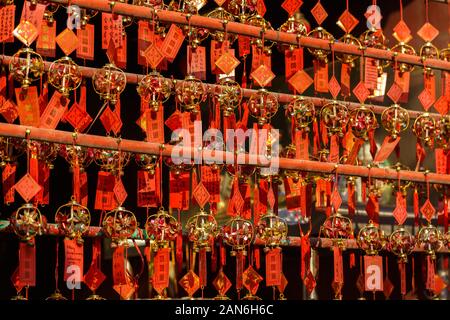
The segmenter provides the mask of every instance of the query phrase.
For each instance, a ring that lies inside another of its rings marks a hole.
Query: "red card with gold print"
[[[27,90],[23,90],[20,88],[15,89],[16,100],[19,114],[20,124],[23,125],[38,127],[40,120],[40,108],[39,108],[37,88],[35,86],[27,88]]]

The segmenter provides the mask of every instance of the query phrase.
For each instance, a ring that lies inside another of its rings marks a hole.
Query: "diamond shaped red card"
[[[449,102],[445,96],[443,95],[435,102],[434,107],[439,113],[443,116],[447,114],[449,109]]]
[[[394,286],[388,277],[387,276],[384,280],[383,287],[383,292],[387,300],[391,295],[393,291],[394,287]]]
[[[335,187],[332,193],[331,198],[330,200],[335,212],[337,213],[339,209],[342,204],[342,199],[339,192],[337,188]]]
[[[411,33],[411,31],[407,25],[404,21],[405,20],[400,20],[394,28],[393,31],[394,31],[393,35],[396,40],[400,42],[405,42],[405,43],[409,42],[412,38]]]
[[[200,288],[200,280],[193,270],[190,270],[189,272],[182,277],[179,281],[180,286],[188,293],[189,297],[192,297],[195,292]]]
[[[223,73],[228,75],[228,74],[232,73],[235,68],[240,64],[240,62],[234,55],[227,51],[226,51],[219,57],[215,63],[215,64]]]
[[[116,118],[116,114],[111,110],[109,106],[105,109],[105,110],[100,117],[100,120],[106,131],[108,133],[112,131],[115,123],[117,119]]]
[[[18,115],[18,109],[14,102],[10,99],[9,99],[1,103],[0,101],[0,113],[5,119],[8,123],[12,123],[17,119]]]
[[[429,222],[430,222],[433,217],[436,211],[434,207],[429,200],[428,198],[422,207],[421,207],[420,211],[425,219]]]
[[[236,188],[235,189],[233,193],[233,196],[231,201],[233,202],[235,210],[239,213],[241,213],[244,205],[245,203],[240,191],[238,190],[240,189]]]
[[[200,208],[204,208],[206,203],[209,201],[210,197],[210,195],[208,191],[201,181],[200,183],[197,184],[197,185],[193,191],[193,194],[194,198],[200,207]]]
[[[166,119],[165,124],[167,127],[173,131],[182,127],[182,121],[181,112],[177,110],[173,113]]]
[[[337,97],[341,89],[341,87],[335,76],[333,75],[329,82],[329,90],[334,99]]]
[[[284,274],[285,273],[281,273],[281,284],[278,286],[277,287],[281,294],[283,294],[288,283],[288,281]]]
[[[25,285],[20,281],[19,272],[19,268],[18,266],[11,276],[11,278],[10,279],[14,286],[16,290],[16,292],[20,292],[23,288]]]
[[[158,47],[154,42],[153,44],[148,47],[144,52],[144,57],[145,57],[148,64],[152,69],[156,69],[161,62],[162,62],[165,57]]]
[[[427,22],[418,30],[417,34],[418,34],[424,41],[429,42],[433,41],[439,34],[439,30],[434,27],[431,23]]]
[[[291,16],[302,6],[303,2],[302,0],[285,0],[281,5],[284,10]]]
[[[122,205],[128,196],[124,186],[121,180],[122,179],[120,179],[116,181],[113,191],[116,198],[116,199],[120,205]]]
[[[297,92],[297,93],[301,94],[310,86],[314,83],[314,80],[303,70],[298,70],[288,81],[288,82]]]
[[[73,126],[73,128],[80,132],[83,132],[92,121],[92,120],[91,116],[76,103],[73,104],[73,105],[65,115],[64,118],[67,122]]]
[[[104,281],[106,277],[96,266],[92,266],[84,276],[84,283],[88,286],[91,291],[95,292],[98,288]]]
[[[426,111],[433,105],[434,101],[432,96],[428,90],[427,89],[423,89],[423,91],[419,94],[418,98],[420,102]]]
[[[328,14],[327,13],[321,4],[319,0],[316,5],[315,5],[311,11],[312,14],[318,24],[321,25],[323,21],[327,18]]]
[[[218,292],[220,296],[225,296],[225,295],[230,288],[231,288],[232,284],[228,277],[227,277],[223,271],[224,270],[220,270],[213,282],[213,285]]]
[[[13,34],[17,39],[27,46],[29,46],[35,41],[39,34],[39,32],[37,28],[31,22],[27,21],[21,21],[19,25],[14,29]]]
[[[257,0],[256,6],[256,10],[259,15],[263,17],[265,14],[267,10],[265,5],[264,0]]]
[[[435,295],[439,295],[442,291],[443,289],[447,287],[447,286],[446,282],[442,279],[442,277],[437,274],[435,274],[435,284],[434,293]]]
[[[316,286],[316,281],[314,276],[310,270],[308,270],[304,280],[303,281],[304,284],[307,290],[310,296]]]
[[[367,98],[369,96],[370,92],[365,85],[363,81],[360,81],[357,86],[353,89],[353,93],[360,103],[364,103],[364,102]]]
[[[272,210],[274,209],[274,206],[276,201],[274,192],[272,187],[271,186],[267,194],[267,202]]]
[[[344,32],[349,33],[356,27],[359,21],[348,11],[350,10],[345,10],[341,16],[339,18],[337,23],[338,25]]]
[[[404,225],[402,224],[406,221],[407,215],[407,211],[405,207],[400,205],[401,206],[397,205],[394,210],[393,213],[393,215],[395,219],[399,225]]]
[[[262,276],[258,274],[252,266],[250,266],[244,271],[243,276],[243,284],[246,289],[253,295],[255,295],[258,289],[259,285],[259,283],[263,280]]]
[[[67,28],[64,31],[59,34],[56,38],[56,42],[61,49],[65,54],[66,56],[70,55],[73,51],[77,49],[79,45],[77,35],[71,30]]]
[[[397,103],[403,93],[402,87],[395,82],[394,82],[387,94],[388,97],[395,103]]]
[[[361,295],[365,292],[365,288],[364,277],[362,274],[360,274],[357,279],[356,284],[356,286]]]
[[[27,174],[19,180],[15,185],[14,188],[21,196],[26,202],[29,202],[37,193],[41,191],[42,187],[36,182],[30,174]]]
[[[120,295],[121,299],[126,300],[130,299],[134,293],[136,288],[131,282],[127,282],[126,284],[118,285],[114,285],[113,287],[114,291],[115,291]]]
[[[214,1],[217,5],[221,6],[228,0],[214,0]]]
[[[263,87],[270,83],[275,77],[275,75],[271,70],[271,69],[264,65],[260,65],[257,69],[252,72],[251,75],[252,79],[260,86]]]

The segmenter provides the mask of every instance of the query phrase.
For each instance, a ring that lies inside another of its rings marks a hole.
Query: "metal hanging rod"
[[[229,33],[257,38],[260,38],[264,33],[264,38],[273,42],[297,45],[304,47],[327,50],[333,46],[333,50],[338,53],[344,53],[359,56],[407,63],[412,65],[425,66],[429,68],[450,71],[450,62],[438,59],[426,59],[424,62],[420,56],[398,53],[387,50],[363,47],[337,42],[333,44],[326,40],[317,39],[305,36],[299,37],[295,34],[271,30],[263,30],[262,28],[236,22],[225,22],[219,19],[211,18],[198,15],[190,15],[178,12],[166,10],[156,10],[152,8],[105,0],[48,0],[51,2],[63,5],[72,4],[83,8],[106,12],[113,12],[117,14],[149,20],[156,19],[162,22],[173,23],[181,25],[189,25],[193,27],[200,27],[220,31],[225,31]]]
[[[321,107],[326,104],[332,101],[336,101],[346,106],[350,109],[355,109],[363,105],[357,102],[353,102],[329,99],[317,97],[305,96],[301,96],[313,102],[315,106]],[[298,96],[285,93],[273,92],[269,92],[277,97],[277,100],[281,103],[289,103]],[[145,75],[132,73],[125,73],[128,84],[138,84]],[[423,112],[419,111],[407,110],[409,114],[410,118],[416,118],[425,113],[427,113],[436,120],[442,117],[440,114],[436,113]],[[79,68],[83,76],[87,78],[92,78],[94,74],[98,69],[98,68],[79,66]],[[364,105],[368,107],[376,114],[381,114],[388,107],[380,105],[375,105],[368,103]],[[249,98],[259,90],[253,89],[243,89],[243,97]],[[0,56],[0,63],[3,64],[8,65],[12,59],[12,56]],[[214,92],[215,88],[221,85],[205,83],[204,84],[210,92]],[[52,62],[44,61],[44,67],[47,72]],[[178,82],[182,82],[185,80],[175,80]],[[20,58],[22,60],[26,59]]]
[[[96,135],[80,134],[57,130],[38,128],[12,124],[0,123],[0,136],[22,138],[26,138],[39,141],[44,141],[61,144],[75,144],[80,146],[103,149],[120,150],[127,152],[157,155],[161,155],[164,157],[171,157],[175,147],[171,145],[162,144],[100,136]],[[396,170],[385,168],[370,167],[305,160],[273,157],[271,160],[273,164],[278,162],[278,168],[326,174],[338,174],[348,176],[370,177],[380,179],[411,181],[422,183],[428,181],[431,183],[450,185],[450,175],[427,172],[421,172],[405,170]],[[226,159],[235,159],[235,154],[232,152],[220,151],[211,151],[205,152],[193,147],[177,147],[179,152],[176,152],[177,156],[185,159],[198,160],[202,159],[202,163],[209,162],[218,162],[226,163]],[[268,167],[271,165],[264,156],[260,156],[252,154],[238,154],[238,164],[245,164],[254,165],[260,167]]]

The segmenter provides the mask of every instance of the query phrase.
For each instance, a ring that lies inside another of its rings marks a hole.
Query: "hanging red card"
[[[419,94],[418,99],[423,107],[425,111],[428,111],[435,101],[433,97],[430,92],[426,89],[425,89]]]
[[[18,114],[18,109],[16,105],[9,99],[7,100],[3,100],[3,103],[0,102],[0,114],[3,116],[8,123],[12,123],[16,120],[19,115]],[[0,95],[0,100],[1,102],[2,97]]]
[[[330,92],[334,100],[335,99],[336,99],[341,89],[341,87],[338,82],[334,75],[330,80],[328,85],[329,89]]]
[[[179,27],[174,24],[172,24],[163,42],[161,50],[164,55],[168,61],[172,62],[175,58],[184,40],[184,36],[183,32]]]
[[[155,168],[155,172],[152,176],[147,170],[139,170],[138,173],[137,186],[138,190],[137,197],[137,203],[138,207],[156,207],[159,205],[160,187],[160,170],[159,166]]]
[[[179,281],[180,286],[188,293],[189,297],[192,297],[195,292],[200,288],[200,280],[193,270],[190,270],[187,274],[182,277]]]
[[[434,107],[439,113],[439,114],[443,115],[443,116],[447,114],[449,109],[449,104],[450,104],[446,97],[444,95],[437,99],[437,100],[434,105]]]
[[[334,248],[333,246],[334,268],[334,282],[337,283],[343,283],[344,280],[343,269],[342,253],[341,249],[335,246]]]
[[[152,278],[152,284],[154,289],[160,294],[162,294],[164,289],[169,286],[169,274],[170,252],[171,252],[170,248],[163,248],[159,249],[155,256],[153,261],[154,271]]]
[[[124,246],[119,246],[117,247],[116,247],[113,253],[112,262],[113,266],[112,264],[113,281],[114,285],[124,285],[128,283],[126,275],[125,256],[125,250]]]
[[[348,11],[350,10],[345,10],[343,14],[339,17],[337,24],[344,32],[349,33],[356,27],[359,21]]]
[[[56,42],[61,49],[65,54],[67,56],[69,55],[78,48],[78,38],[75,33],[71,30],[67,28],[59,34],[56,38]]]
[[[14,202],[14,198],[15,192],[14,188],[15,180],[16,168],[17,168],[16,164],[13,164],[7,163],[5,167],[3,168],[2,173],[2,189],[4,201],[4,204],[9,205],[9,204]]]
[[[435,161],[436,173],[441,174],[447,174],[447,164],[448,166],[447,159],[447,155],[445,150],[440,148],[436,148],[435,151]]]
[[[431,96],[432,100],[435,101],[436,99],[436,78],[434,74],[430,74],[426,73],[424,75],[424,89],[428,91]]]
[[[38,161],[38,172],[39,170],[38,178],[38,182],[39,184],[42,188],[38,193],[35,198],[35,201],[42,205],[48,205],[49,203],[50,185],[50,170],[48,166],[48,164],[43,161]]]
[[[421,212],[423,217],[429,222],[431,222],[431,221],[434,216],[436,212],[436,210],[432,204],[431,203],[429,199],[427,199],[423,206],[420,208],[420,212]]]
[[[25,242],[20,242],[19,247],[19,258],[18,277],[20,282],[23,286],[27,286],[34,287],[36,284],[36,245],[30,245]]]
[[[36,30],[41,30],[41,23],[45,20],[43,19],[46,6],[46,4],[39,3],[33,4],[29,1],[24,1],[24,3],[21,16],[20,21],[28,21],[32,24],[38,29]]]
[[[113,126],[115,121],[115,115],[114,113],[109,106],[105,109],[105,110],[100,117],[100,120],[107,133],[109,133],[113,130]]]
[[[263,64],[251,73],[251,77],[259,86],[264,87],[268,85],[275,77],[275,75],[270,69],[270,68]]]
[[[324,8],[321,4],[320,0],[319,0],[316,5],[312,8],[311,12],[316,21],[320,26],[327,17],[328,15]]]
[[[169,199],[169,207],[174,209],[187,210],[189,207],[189,200],[190,178],[190,172],[183,172],[176,176],[173,172],[170,172],[170,177],[169,184],[170,188]]]
[[[28,202],[41,190],[41,186],[34,180],[30,174],[27,174],[21,178],[14,186],[14,188],[26,202]]]
[[[301,206],[301,185],[300,187],[301,182],[294,182],[292,178],[285,178],[284,181],[285,190],[286,196],[285,195],[286,207],[288,211],[300,210]]]
[[[402,94],[400,98],[398,100],[399,103],[407,103],[408,101],[410,82],[410,72],[406,72],[402,73],[395,71],[394,82],[396,82],[402,89]]]
[[[157,143],[164,143],[164,111],[161,107],[158,112],[154,112],[150,110],[147,111],[147,126],[146,130],[147,136],[147,141]]]
[[[259,284],[263,279],[254,269],[251,265],[243,272],[242,277],[242,279],[244,287],[253,295],[255,295],[259,287]]]
[[[303,70],[299,70],[290,78],[288,82],[297,92],[297,93],[301,94],[314,82],[308,74]]]
[[[412,39],[411,32],[404,20],[400,20],[393,29],[394,33],[393,32],[393,36],[397,41],[406,43],[408,42]]]
[[[201,80],[206,80],[206,51],[205,47],[201,46],[197,46],[196,48],[192,48],[192,46],[187,46],[187,74],[192,75]]]
[[[281,263],[281,248],[270,249],[266,254],[266,286],[279,286],[281,283],[282,266]]]
[[[385,161],[394,150],[395,148],[398,144],[400,140],[400,139],[399,135],[396,139],[391,139],[393,138],[389,136],[384,139],[384,140],[380,148],[375,156],[374,161],[375,162],[377,163]]]
[[[67,113],[66,111],[66,114],[65,112],[64,119],[72,125],[74,129],[78,131],[79,132],[83,132],[89,125],[92,121],[93,120],[89,114],[78,105],[80,104],[74,103]]]
[[[394,82],[388,92],[387,95],[394,103],[397,103],[401,96],[403,92],[402,87],[396,83]]]
[[[84,261],[83,246],[78,243],[76,239],[64,239],[64,250],[65,254],[64,273],[64,281],[66,281],[70,278],[75,278],[75,283],[79,283],[83,282],[83,275],[84,271],[83,269],[84,265]]]
[[[214,170],[209,166],[202,166],[201,169],[201,180],[204,185],[207,189],[209,194],[210,194],[210,200],[208,200],[212,203],[219,203],[220,201],[220,174],[219,170]]]
[[[56,90],[52,97],[42,115],[41,115],[39,128],[55,129],[63,116],[66,112],[69,102],[69,100]]]
[[[281,7],[291,16],[302,6],[303,2],[302,0],[286,0],[282,3]]]
[[[1,7],[0,10],[0,41],[1,43],[12,42],[14,41],[13,33],[15,22],[15,12],[16,6],[14,5],[6,5],[8,6]]]
[[[38,98],[37,88],[33,86],[34,87],[28,87],[26,91],[19,88],[15,89],[16,100],[17,104],[20,123],[22,125],[37,127],[39,126],[40,118],[40,111],[39,107]]]
[[[113,191],[115,184],[115,178],[110,172],[99,171],[98,176],[96,194],[94,209],[99,210],[113,210],[116,204],[114,197],[114,191]]]
[[[222,269],[221,269],[216,277],[213,282],[213,286],[215,287],[218,292],[220,296],[225,296],[225,295],[230,288],[231,288],[232,284],[228,277],[225,274]]]
[[[122,35],[123,29],[122,20],[121,16],[114,17],[113,14],[107,13],[102,13],[102,49],[108,49],[109,44],[110,40],[112,40],[115,48],[118,48],[122,46],[122,42],[123,40]]]
[[[375,291],[383,291],[383,264],[381,256],[370,256],[366,255],[364,258],[365,290],[374,292]]]
[[[89,60],[94,60],[94,52],[95,28],[93,24],[86,24],[83,28],[77,29],[78,45],[76,54],[77,58]]]
[[[235,69],[240,63],[240,62],[237,58],[236,59],[232,50],[229,50],[225,52],[216,60],[215,65],[216,66],[218,71],[224,74],[228,75],[232,74]]]
[[[364,103],[370,93],[368,89],[366,87],[364,83],[365,82],[360,81],[355,87],[353,90],[353,93],[360,103]]]
[[[121,179],[118,179],[115,184],[113,191],[116,199],[119,205],[122,205],[125,201],[128,195],[122,182]]]
[[[262,17],[264,16],[267,10],[265,5],[264,0],[256,0],[256,8],[255,8],[258,14]]]
[[[238,48],[239,56],[242,57],[246,55],[250,54],[250,50],[251,46],[250,41],[250,37],[239,35],[238,38]]]
[[[351,88],[351,67],[347,64],[342,64],[341,67],[341,73],[340,78],[341,86],[341,92],[342,96],[346,97],[350,96]],[[330,93],[331,91],[331,84],[330,86]],[[365,82],[366,86],[367,88],[367,82],[366,84]]]
[[[55,57],[56,53],[56,22],[55,20],[52,24],[45,22],[41,23],[41,28],[39,36],[37,40],[36,48],[36,52],[42,55],[48,57]]]
[[[402,192],[397,192],[396,197],[396,206],[393,212],[393,215],[399,225],[403,225],[403,224],[406,220],[407,216],[406,199],[403,195]]]
[[[431,23],[427,22],[417,31],[417,33],[424,41],[429,42],[433,41],[439,34],[439,30],[434,27]]]
[[[106,280],[106,277],[97,266],[94,265],[89,268],[88,272],[84,275],[84,282],[88,287],[91,291],[96,291],[101,284]]]
[[[304,66],[303,53],[303,48],[296,48],[293,50],[285,50],[285,75],[286,81],[292,77],[298,70],[302,70]]]
[[[372,92],[377,88],[378,72],[378,64],[379,64],[378,60],[376,60],[372,58],[364,58],[364,83],[366,87],[366,88]]]

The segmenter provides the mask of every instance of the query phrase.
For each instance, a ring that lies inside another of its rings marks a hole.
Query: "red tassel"
[[[243,276],[244,262],[245,258],[242,251],[238,251],[236,254],[236,289],[239,290],[243,288]]]
[[[254,264],[256,269],[259,270],[260,268],[260,249],[258,248],[254,248]]]
[[[176,239],[176,258],[177,270],[178,274],[181,274],[183,267],[183,239],[182,232],[179,232]]]
[[[222,241],[220,244],[220,267],[222,267],[226,265],[226,249]]]
[[[356,209],[355,189],[355,187],[353,183],[352,182],[348,182],[347,186],[348,194],[348,213],[350,218],[351,218],[355,215]]]
[[[419,196],[417,188],[415,188],[413,196],[413,207],[415,219],[414,220],[415,226],[418,226],[419,224],[419,211],[420,213],[419,205],[420,207],[419,200]]]
[[[318,152],[320,149],[319,129],[318,125],[318,121],[315,119],[313,122],[313,153],[317,158]]]
[[[423,146],[422,145],[421,141],[418,139],[417,138],[416,147],[416,159],[419,166],[421,166],[422,165],[425,158],[425,150]]]
[[[399,262],[398,265],[400,274],[401,288],[401,293],[402,297],[407,294],[406,283],[406,276],[405,263]]]
[[[206,287],[207,283],[207,259],[206,250],[205,248],[201,248],[199,251],[199,270],[200,286],[202,287]]]
[[[368,134],[370,146],[370,151],[372,158],[373,159],[374,159],[377,152],[377,143],[376,145],[374,134],[375,136],[375,130],[370,130]]]

